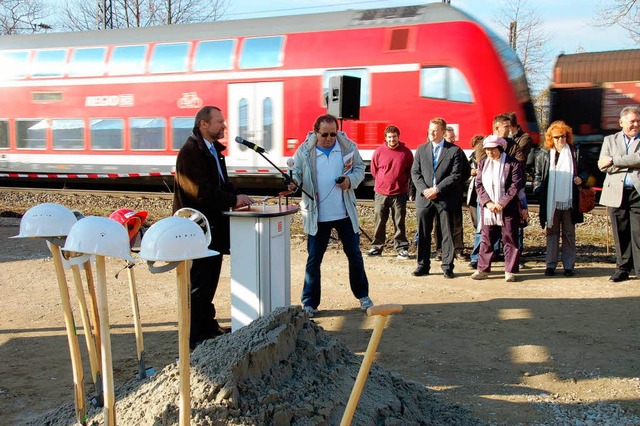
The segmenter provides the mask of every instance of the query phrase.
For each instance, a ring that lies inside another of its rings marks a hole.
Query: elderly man
[[[635,269],[636,275],[640,266],[640,178],[638,174],[640,167],[640,143],[638,135],[640,130],[640,110],[636,107],[626,107],[621,110],[619,124],[623,130],[604,139],[598,163],[599,168],[606,174],[600,201],[602,205],[608,206],[609,215],[611,220],[616,251],[616,271],[608,280],[614,282],[628,281],[631,270]]]

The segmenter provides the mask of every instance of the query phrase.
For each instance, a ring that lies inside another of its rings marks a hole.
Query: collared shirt
[[[224,174],[223,174],[218,156],[217,150],[216,150],[214,145],[212,143],[205,139],[203,139],[209,150],[211,152],[215,159],[219,174],[222,182],[225,182]]]
[[[444,145],[444,139],[442,139],[439,143],[435,144],[432,141],[433,147],[433,186],[436,186],[437,182],[436,181],[435,173],[435,169]]]

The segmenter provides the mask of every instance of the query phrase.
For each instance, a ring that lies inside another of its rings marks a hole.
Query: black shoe
[[[629,276],[628,272],[624,271],[616,271],[609,279],[610,282],[620,282],[624,281],[629,280]]]
[[[546,268],[544,272],[544,275],[547,276],[554,276],[555,272],[556,271],[552,268]]]
[[[571,277],[575,276],[575,274],[574,270],[570,269],[565,269],[564,272],[564,276],[567,277]]]
[[[469,256],[468,256],[461,251],[459,252],[457,252],[454,257],[455,259],[456,260],[461,261],[465,261],[469,259]]]
[[[454,278],[454,272],[449,269],[448,269],[444,271],[443,272],[444,277],[450,279]]]
[[[477,269],[478,262],[476,261],[471,261],[468,265],[469,267],[473,269]]]
[[[412,273],[412,275],[417,276],[422,276],[427,275],[429,274],[429,270],[427,268],[420,266],[418,266]]]
[[[206,340],[212,339],[231,332],[231,327],[224,327],[216,325],[209,329],[204,332],[198,333],[190,337],[190,349],[192,350]]]
[[[442,255],[441,253],[437,253],[435,256],[435,260],[438,261],[442,261]]]

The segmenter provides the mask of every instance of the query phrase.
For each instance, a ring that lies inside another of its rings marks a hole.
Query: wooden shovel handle
[[[370,316],[382,315],[387,316],[394,313],[398,313],[403,311],[403,305],[395,304],[386,304],[384,305],[379,305],[371,307],[367,309],[367,315]]]

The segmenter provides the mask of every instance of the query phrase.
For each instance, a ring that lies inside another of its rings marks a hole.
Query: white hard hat
[[[20,230],[19,234],[11,238],[35,238],[58,237],[65,237],[77,221],[76,217],[72,211],[61,205],[50,203],[43,203],[35,206],[29,209],[23,216],[20,223]]]
[[[208,220],[204,214],[197,210],[192,208],[186,207],[187,208],[182,208],[176,211],[173,216],[180,217],[184,217],[196,223],[201,228],[204,233],[207,240],[207,247],[211,242],[211,233],[210,226]]]
[[[78,221],[71,229],[68,234],[63,250],[69,252],[107,256],[121,258],[131,262],[135,262],[130,253],[129,239],[127,231],[122,225],[114,220],[104,217],[88,216]]]
[[[145,233],[141,243],[140,257],[148,261],[155,261],[176,262],[185,260],[202,258],[211,256],[220,255],[217,251],[207,249],[211,239],[207,239],[202,229],[193,221],[183,217],[172,216],[162,219],[151,226]]]

